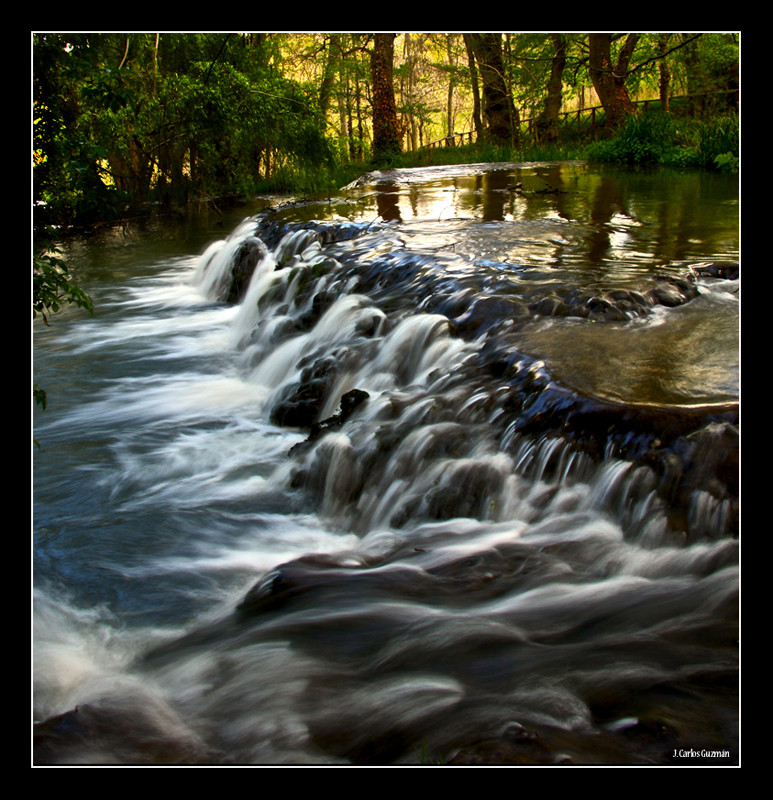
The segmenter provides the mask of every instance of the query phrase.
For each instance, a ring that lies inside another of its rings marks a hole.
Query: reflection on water
[[[629,252],[632,258],[647,258],[660,263],[704,258],[733,258],[737,250],[738,222],[737,177],[700,171],[686,173],[647,170],[637,173],[592,167],[584,163],[564,162],[522,165],[470,165],[371,174],[364,188],[354,184],[344,191],[345,202],[333,202],[327,211],[350,219],[380,216],[389,221],[468,219],[495,222],[558,219],[584,225],[585,248],[582,257],[586,264],[596,265]],[[314,218],[325,217],[325,208],[316,205],[312,210]]]
[[[682,406],[730,403],[737,401],[739,393],[739,325],[737,304],[727,301],[720,295],[718,300],[707,296],[671,313],[668,325],[657,319],[638,325],[613,325],[605,329],[596,324],[577,321],[566,324],[549,323],[531,332],[523,348],[548,362],[557,379],[583,392],[601,397],[630,403],[663,406]]]
[[[335,213],[355,219],[378,215],[385,220],[401,223],[397,240],[410,249],[443,259],[447,270],[458,276],[491,274],[489,282],[469,280],[475,290],[531,299],[535,291],[565,299],[585,290],[601,293],[641,289],[653,274],[707,259],[730,260],[737,258],[738,239],[737,181],[731,176],[699,172],[685,174],[660,171],[633,172],[594,168],[582,163],[547,163],[534,165],[476,165],[471,174],[467,167],[378,173],[363,187],[351,186],[346,193],[347,207],[331,206]],[[661,325],[664,314],[637,326],[579,324],[575,311],[568,322],[558,314],[525,333],[517,343],[534,356],[545,359],[556,376],[583,392],[629,402],[662,405],[694,405],[731,402],[738,397],[739,350],[737,284],[701,284],[701,300],[669,315],[669,325]]]

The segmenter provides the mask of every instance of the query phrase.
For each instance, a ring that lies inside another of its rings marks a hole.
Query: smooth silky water
[[[628,172],[567,163],[470,166],[376,173],[328,199],[181,227],[117,228],[67,244],[65,256],[96,307],[93,318],[71,309],[34,326],[34,374],[50,401],[34,418],[34,760],[40,764],[631,764],[738,763],[737,648],[738,513],[737,509],[738,277],[706,266],[738,262],[738,180],[709,173]],[[730,452],[710,477],[695,469],[719,443]],[[338,418],[342,398],[354,389],[366,399]],[[238,298],[229,293],[249,251]]]

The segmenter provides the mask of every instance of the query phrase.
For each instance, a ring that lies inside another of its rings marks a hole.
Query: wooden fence
[[[603,106],[598,105],[560,113],[558,117],[565,122],[573,118],[579,126],[585,116],[592,132],[598,128],[597,118],[597,112],[603,112]],[[461,146],[466,143],[470,144],[475,141],[475,130],[461,133],[455,133],[424,145],[418,149],[441,147]],[[635,105],[642,107],[646,113],[651,106],[660,106],[660,99],[648,99],[644,100],[634,101]],[[519,121],[519,128],[531,134],[537,118],[532,118]],[[687,100],[687,96],[676,96],[669,98],[669,102]]]

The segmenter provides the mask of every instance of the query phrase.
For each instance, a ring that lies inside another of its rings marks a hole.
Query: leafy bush
[[[40,315],[47,326],[49,323],[49,317],[60,310],[64,305],[73,304],[93,314],[93,304],[89,295],[72,282],[68,266],[47,236],[37,247],[37,252],[33,254],[33,319]],[[33,384],[33,400],[45,410],[47,403],[47,394],[37,384]]]
[[[737,172],[739,168],[739,156],[730,152],[717,155],[714,159],[714,163],[720,171],[724,171]]]
[[[65,304],[73,304],[92,313],[93,307],[90,297],[81,289],[72,283],[67,264],[59,256],[58,251],[46,249],[33,256],[33,318],[40,315],[47,325],[49,315],[58,312]]]
[[[639,165],[655,164],[670,160],[673,155],[673,142],[675,138],[674,123],[670,117],[659,113],[644,113],[630,116],[624,125],[618,130],[613,138],[595,143],[588,149],[591,160]]]
[[[702,167],[725,170],[737,168],[739,152],[739,137],[738,118],[733,116],[703,119],[688,119],[652,112],[630,117],[613,138],[595,143],[589,147],[588,158],[596,161],[643,165],[656,165],[683,167]]]
[[[701,123],[697,148],[698,157],[702,166],[719,166],[717,159],[720,159],[722,165],[731,164],[734,160],[737,168],[739,153],[739,122],[737,116],[712,118]]]

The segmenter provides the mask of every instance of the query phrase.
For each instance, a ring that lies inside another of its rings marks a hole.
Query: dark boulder
[[[257,265],[267,254],[267,248],[261,240],[254,236],[245,239],[235,257],[231,275],[231,281],[226,299],[228,303],[238,304],[243,298],[246,292],[253,274]]]
[[[365,390],[353,389],[343,395],[340,402],[340,412],[318,423],[311,423],[308,439],[295,445],[290,452],[299,452],[307,448],[310,444],[319,439],[327,433],[340,429],[347,420],[353,415],[356,410],[368,400],[369,395]]]
[[[691,273],[686,276],[679,276],[659,274],[654,277],[654,286],[647,291],[647,296],[656,304],[668,307],[677,307],[698,296],[698,289],[694,278]]]
[[[696,265],[691,268],[692,272],[701,277],[706,277],[727,280],[738,280],[740,276],[740,265],[736,262],[711,262],[713,263],[701,264]]]
[[[302,370],[299,381],[287,387],[279,400],[271,410],[270,419],[273,424],[283,427],[309,428],[317,421],[328,390],[336,374],[336,359],[330,356],[318,360]]]

